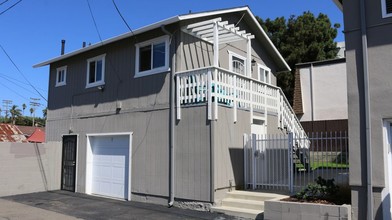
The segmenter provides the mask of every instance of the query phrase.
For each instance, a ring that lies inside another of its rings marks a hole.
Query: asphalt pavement
[[[92,219],[96,220],[103,219],[147,219],[145,220],[154,219],[168,219],[172,220],[187,219],[191,220],[202,219],[224,220],[229,219],[238,219],[238,218],[221,214],[184,209],[173,207],[169,208],[165,206],[147,203],[128,201],[122,201],[105,198],[97,197],[79,193],[75,193],[64,191],[52,191],[48,192],[43,192],[3,197],[0,198],[0,220],[12,220],[16,219],[29,220],[46,220],[53,219],[57,220],[88,219]]]

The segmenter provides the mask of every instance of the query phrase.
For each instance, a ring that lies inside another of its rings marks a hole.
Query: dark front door
[[[75,135],[66,135],[68,136],[63,136],[62,155],[62,182],[61,189],[64,190],[71,191],[75,191],[76,166],[76,164],[77,136]]]

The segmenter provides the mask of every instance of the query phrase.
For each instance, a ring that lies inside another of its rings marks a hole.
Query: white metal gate
[[[347,132],[321,132],[319,133],[311,133],[303,137],[295,137],[293,133],[272,135],[244,135],[244,170],[245,188],[250,189],[257,189],[277,191],[287,191],[293,193],[301,190],[308,184],[312,182],[319,176],[325,179],[334,179],[336,184],[343,185],[348,184],[348,141]]]

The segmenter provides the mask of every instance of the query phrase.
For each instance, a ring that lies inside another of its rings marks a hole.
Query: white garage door
[[[124,199],[128,198],[129,165],[129,136],[123,135],[117,135],[115,136],[96,136],[91,139],[92,161],[91,192],[94,194]]]

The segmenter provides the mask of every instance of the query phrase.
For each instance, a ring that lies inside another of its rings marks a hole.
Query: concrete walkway
[[[145,203],[135,202],[121,201],[97,197],[78,193],[74,193],[63,191],[53,191],[49,192],[44,192],[4,197],[0,198],[0,220],[12,220],[17,219],[30,220],[53,219],[57,220],[86,219],[148,219],[191,219],[213,219],[217,220],[238,219],[238,218],[216,213],[204,212],[182,209],[174,207],[170,208],[164,206]]]

